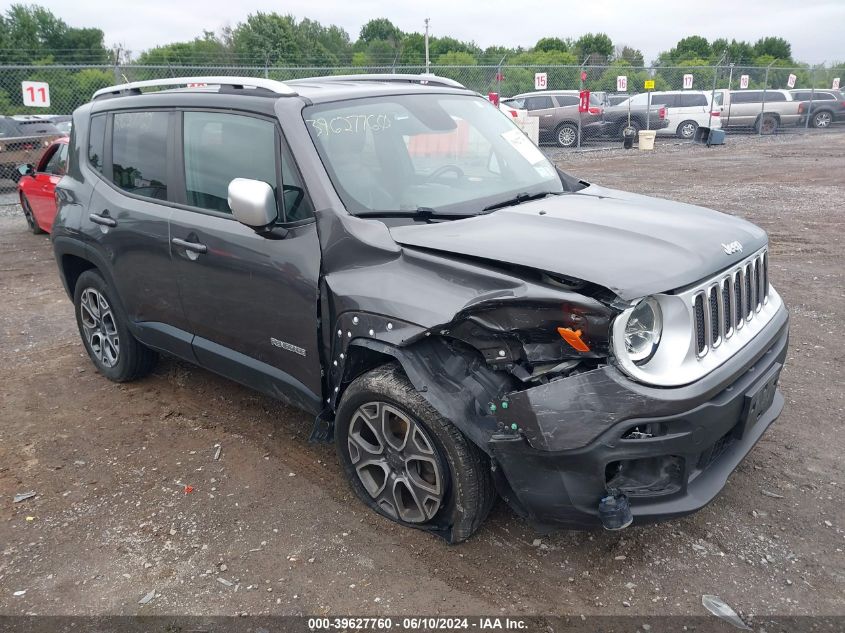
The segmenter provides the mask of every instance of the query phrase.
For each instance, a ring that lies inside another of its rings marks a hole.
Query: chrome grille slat
[[[702,285],[693,296],[693,325],[697,354],[700,358],[706,355],[710,349],[719,347],[723,341],[729,338],[747,322],[752,320],[762,308],[768,296],[768,255],[766,250],[753,258],[742,262],[715,280]]]

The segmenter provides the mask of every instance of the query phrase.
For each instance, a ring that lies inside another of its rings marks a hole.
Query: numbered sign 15
[[[539,73],[535,73],[535,90],[543,90],[547,89],[547,73],[541,73],[537,72]]]
[[[46,82],[24,81],[21,83],[22,89],[22,95],[23,105],[29,107],[39,107],[46,108],[50,107],[50,101],[49,84]]]
[[[794,88],[796,84],[797,77],[793,74],[789,74],[787,84],[789,88]]]
[[[627,92],[627,76],[617,76],[616,81],[616,85],[617,91],[622,92]]]
[[[683,74],[683,89],[691,89],[693,86],[693,82],[694,78],[693,74]]]

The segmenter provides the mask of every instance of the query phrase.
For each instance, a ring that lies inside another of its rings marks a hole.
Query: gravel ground
[[[469,541],[454,548],[427,534],[399,528],[366,510],[351,494],[330,446],[308,444],[311,419],[302,413],[179,361],[163,358],[152,376],[134,384],[114,385],[95,373],[80,344],[70,303],[60,287],[48,239],[29,234],[16,205],[0,207],[0,271],[4,300],[0,306],[0,578],[0,614],[433,614],[703,614],[701,594],[717,594],[746,618],[812,614],[845,615],[845,482],[842,428],[845,342],[839,336],[845,314],[842,246],[845,191],[845,133],[836,131],[821,135],[733,138],[726,147],[702,148],[663,143],[652,153],[617,150],[577,154],[548,150],[562,167],[588,180],[653,195],[707,205],[748,218],[770,231],[772,280],[793,312],[791,348],[781,383],[788,404],[783,415],[733,475],[722,495],[698,514],[673,522],[616,533],[561,532],[539,536],[499,502],[485,526]],[[13,504],[13,494],[35,491],[36,497]]]

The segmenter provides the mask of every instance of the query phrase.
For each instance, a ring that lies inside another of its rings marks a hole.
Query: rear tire
[[[140,378],[150,373],[154,367],[158,357],[157,353],[141,344],[128,330],[127,319],[110,288],[97,270],[87,270],[80,275],[74,288],[74,305],[79,332],[89,356],[99,372],[114,382],[129,382]]]
[[[20,200],[23,213],[31,233],[38,235],[46,232],[39,226],[26,196],[21,194]]]
[[[690,140],[694,138],[697,130],[699,126],[695,121],[687,120],[679,124],[676,130],[676,134],[679,139]]]
[[[336,451],[354,492],[372,510],[404,526],[432,531],[452,543],[461,542],[474,533],[485,519],[496,497],[487,457],[450,422],[444,418],[415,390],[397,364],[391,363],[362,374],[346,390],[337,412],[335,427]]]
[[[777,117],[770,115],[764,115],[760,117],[755,125],[755,131],[762,135],[769,135],[774,134],[778,131],[779,123]]]
[[[832,113],[828,111],[819,111],[814,114],[811,122],[813,127],[819,129],[824,129],[830,127],[832,123],[833,119]]]

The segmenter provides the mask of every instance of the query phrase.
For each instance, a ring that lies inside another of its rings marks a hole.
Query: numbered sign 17
[[[21,83],[22,89],[22,97],[23,105],[29,107],[41,107],[46,108],[50,107],[50,101],[49,86],[47,82],[24,81]]]
[[[535,90],[543,90],[547,89],[547,73],[541,73],[537,72],[539,73],[535,73]]]
[[[616,87],[617,91],[622,92],[627,92],[627,76],[617,76],[616,81]]]
[[[794,88],[796,84],[797,77],[793,74],[789,74],[787,84],[789,88]]]
[[[749,86],[749,75],[741,75],[740,80],[740,89],[747,89]]]
[[[693,82],[694,78],[693,74],[683,74],[683,89],[691,89],[693,86]]]

